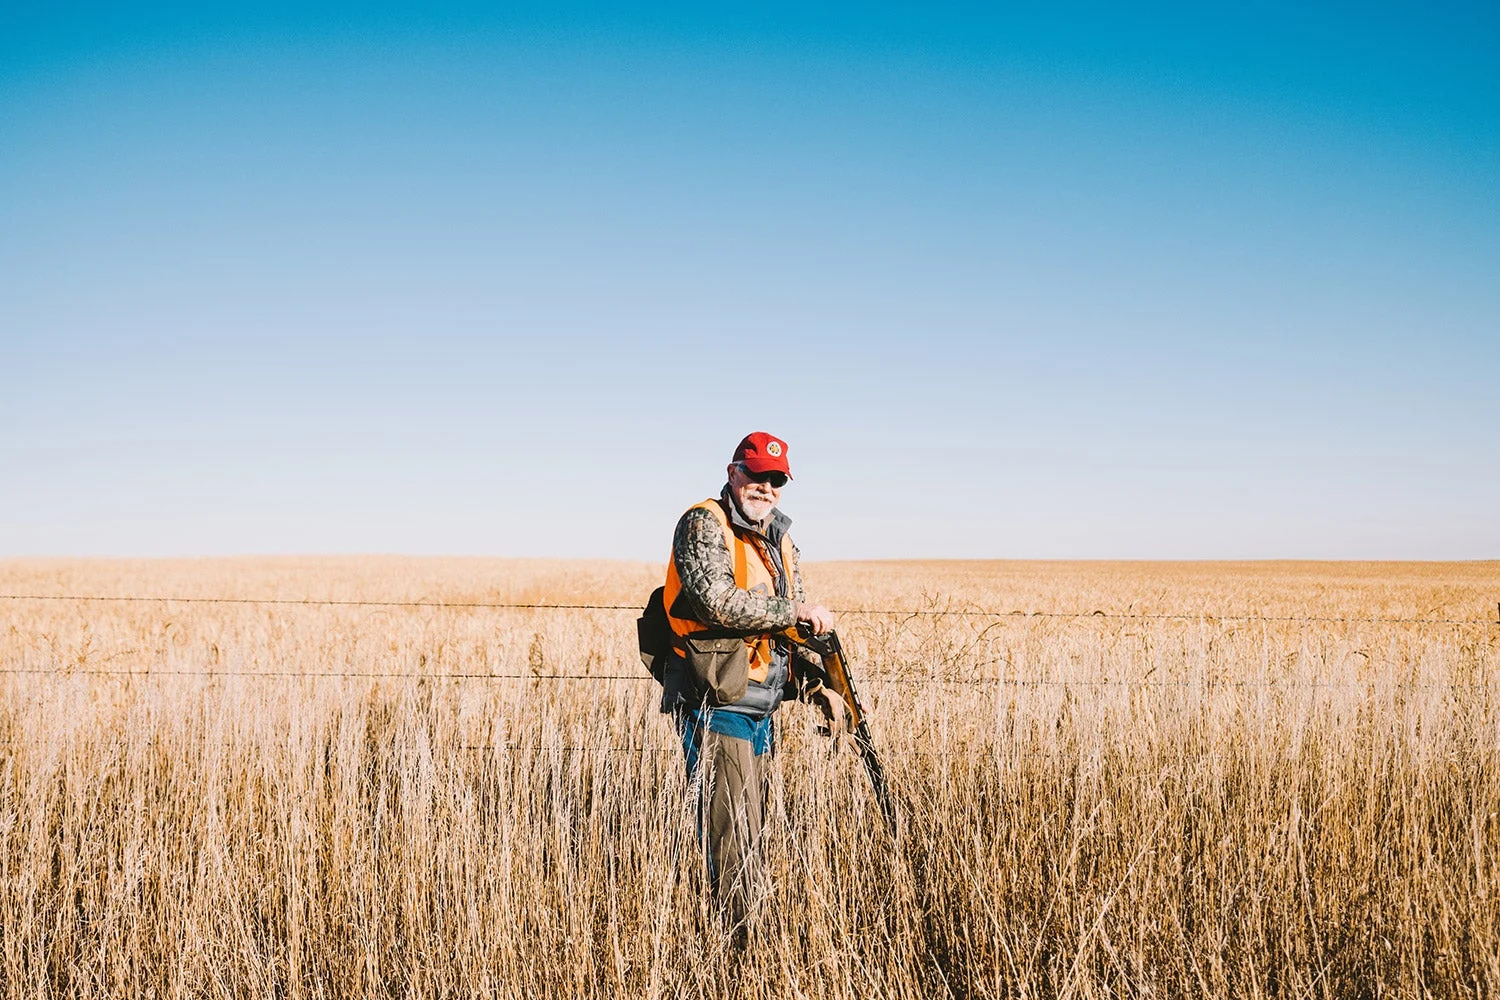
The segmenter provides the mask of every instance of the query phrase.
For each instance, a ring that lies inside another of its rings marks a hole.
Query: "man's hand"
[[[795,609],[797,621],[808,623],[812,629],[813,633],[819,635],[831,631],[834,626],[834,614],[824,606],[803,602],[797,602]]]
[[[847,707],[842,696],[825,686],[810,695],[809,700],[817,704],[825,718],[829,734],[833,738],[835,747],[838,745],[839,736],[848,730],[847,717]]]

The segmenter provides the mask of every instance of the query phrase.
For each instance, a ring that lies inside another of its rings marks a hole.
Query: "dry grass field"
[[[631,612],[360,605],[0,600],[0,992],[7,997],[1351,997],[1500,997],[1500,564],[1301,564],[863,563],[810,565],[809,588],[835,608],[903,816],[899,838],[887,836],[855,756],[830,752],[801,706],[782,711],[768,854],[774,888],[747,955],[729,953],[704,902],[690,796],[673,736],[635,652]],[[151,562],[0,561],[0,593],[504,603],[638,604],[659,580],[660,566],[377,558]]]

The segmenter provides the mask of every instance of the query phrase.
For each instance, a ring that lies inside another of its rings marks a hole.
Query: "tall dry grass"
[[[783,712],[767,848],[773,888],[747,955],[731,954],[705,905],[690,797],[673,737],[634,654],[632,616],[621,612],[0,601],[0,898],[0,988],[7,997],[98,996],[1039,996],[1500,996],[1500,626],[1231,620],[1219,615],[1494,619],[1500,564],[893,564],[813,565],[809,585],[843,608],[1202,614],[1192,619],[846,614],[839,620],[904,817],[899,841],[886,837],[856,758],[830,754],[799,707]],[[590,603],[638,602],[656,581],[659,566],[371,559],[157,563],[29,561],[0,564],[0,592]]]

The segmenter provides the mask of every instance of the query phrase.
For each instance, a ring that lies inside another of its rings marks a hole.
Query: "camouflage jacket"
[[[780,562],[780,544],[792,521],[776,508],[761,530],[748,522],[733,503],[726,485],[720,499],[737,531],[753,533],[763,539],[777,571],[779,593],[770,596],[736,588],[732,559],[719,523],[710,511],[692,508],[680,519],[674,535],[673,557],[683,589],[678,601],[685,602],[693,620],[746,633],[782,631],[796,624],[795,603],[805,599],[800,571],[795,564],[800,562],[800,554],[793,545],[794,563],[790,581]]]

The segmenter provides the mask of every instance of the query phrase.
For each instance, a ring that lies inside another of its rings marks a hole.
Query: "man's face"
[[[779,501],[782,487],[774,485],[769,481],[756,481],[760,479],[773,479],[785,484],[784,474],[776,473],[758,475],[747,472],[739,463],[733,463],[727,469],[729,487],[734,499],[747,520],[757,524],[765,520]]]

